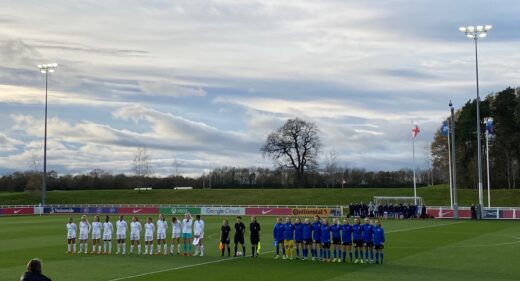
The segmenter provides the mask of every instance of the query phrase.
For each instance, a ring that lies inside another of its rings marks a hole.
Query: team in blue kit
[[[343,253],[342,262],[346,262],[346,256],[348,251],[349,259],[350,263],[352,263],[353,259],[352,250],[352,237],[353,229],[351,224],[350,226],[349,220],[350,219],[346,218],[341,226],[342,243],[342,247]]]
[[[385,238],[384,229],[383,229],[379,220],[376,220],[374,229],[373,230],[374,235],[373,236],[374,245],[376,252],[376,264],[383,263],[384,255],[383,251],[384,247]]]
[[[322,257],[321,236],[321,223],[319,215],[314,217],[314,221],[312,224],[312,233],[313,231],[312,237],[313,241],[312,250],[312,259],[313,261],[318,260],[318,249],[319,247],[320,257]]]
[[[320,232],[321,232],[321,236],[320,241],[321,239],[322,252],[321,250],[322,255],[319,257],[323,260],[326,261],[330,260],[330,246],[331,248],[330,233],[331,235],[329,224],[327,219],[323,219]]]
[[[303,249],[303,227],[304,227],[299,218],[296,218],[294,226],[295,238],[294,237],[295,243],[296,257],[299,258],[300,256],[300,248]]]
[[[333,224],[331,225],[330,230],[332,235],[333,255],[333,262],[341,262],[341,233],[341,228],[339,224],[338,218],[334,218],[333,220]],[[340,256],[338,256],[338,251],[339,253]]]
[[[347,217],[341,225],[338,218],[334,218],[331,225],[327,219],[322,219],[315,215],[313,223],[307,217],[303,221],[299,218],[296,218],[293,224],[290,217],[285,218],[285,223],[282,223],[282,218],[277,218],[274,226],[273,233],[274,242],[276,249],[276,259],[280,258],[280,245],[282,248],[282,255],[283,259],[296,259],[307,260],[310,251],[312,261],[338,262],[347,262],[347,255],[350,263],[371,263],[382,264],[384,259],[384,254],[383,252],[385,240],[384,230],[379,220],[372,222],[369,218],[365,218],[363,225],[359,218],[355,218],[352,225]],[[354,245],[354,252],[351,250]],[[296,253],[294,257],[294,250]]]
[[[361,263],[363,263],[363,248],[362,250],[363,245],[362,234],[363,234],[362,229],[359,218],[355,218],[354,224],[352,228],[354,245],[355,251],[355,263],[359,263],[359,256],[361,256]]]
[[[285,254],[282,259],[293,259],[294,253],[294,246],[295,228],[291,221],[291,217],[286,217],[286,222],[284,226],[284,240]]]
[[[279,257],[280,247],[281,245],[283,257],[284,255],[285,257],[284,238],[284,225],[282,224],[282,220],[281,218],[277,218],[276,224],[275,224],[273,232],[275,248],[276,248],[276,256],[277,260]]]
[[[307,217],[304,221],[302,229],[303,241],[303,260],[306,260],[308,257],[309,249],[313,250],[312,249],[313,240],[312,237],[312,224],[311,226],[310,221]]]
[[[370,220],[367,218],[365,218],[365,223],[362,228],[363,230],[363,244],[365,252],[365,262],[369,263],[369,253],[370,255],[370,262],[374,263],[373,262],[374,258],[373,247],[374,243],[373,242],[373,225],[370,224]],[[363,258],[362,256],[361,259]]]

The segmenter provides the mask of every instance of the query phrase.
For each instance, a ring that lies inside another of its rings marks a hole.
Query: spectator
[[[27,265],[27,270],[20,279],[20,281],[51,281],[51,279],[42,274],[42,262],[38,259],[34,259],[30,260]]]

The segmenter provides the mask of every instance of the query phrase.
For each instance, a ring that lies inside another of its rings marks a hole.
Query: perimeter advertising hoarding
[[[213,215],[217,216],[226,215],[230,215],[239,216],[246,215],[246,212],[244,207],[201,207],[201,215]]]
[[[67,214],[78,213],[82,213],[83,208],[71,207],[45,207],[44,209],[44,213],[49,214]]]
[[[4,215],[33,215],[34,213],[34,208],[32,207],[28,207],[30,208],[5,208],[0,211],[1,214]]]
[[[133,208],[119,208],[119,212],[117,213],[124,215],[132,215],[151,214],[159,214],[159,208],[155,208],[145,207],[142,208],[137,207]]]
[[[482,216],[486,219],[495,219],[502,218],[502,211],[498,209],[486,209],[488,210],[484,210],[484,216]]]
[[[89,207],[88,209],[88,213],[91,214],[118,214],[119,212],[119,208],[113,207]]]
[[[246,208],[245,211],[247,216],[290,216],[292,213],[292,209],[290,208]]]
[[[201,214],[201,208],[195,207],[161,207],[159,210],[160,213],[166,215],[173,215],[182,216],[187,213],[189,213],[192,215],[197,215]]]
[[[295,208],[293,209],[292,210],[292,215],[295,216],[303,216],[301,217],[309,216],[313,216],[317,215],[321,217],[337,217],[341,216],[341,211],[340,209],[326,208]]]
[[[435,218],[453,218],[454,214],[454,210],[448,207],[446,208],[427,208],[427,214]],[[458,214],[459,218],[463,219],[467,219],[471,218],[471,211],[469,210],[463,209],[465,210],[459,209]]]

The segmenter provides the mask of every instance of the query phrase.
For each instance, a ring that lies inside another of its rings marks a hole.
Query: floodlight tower
[[[48,105],[47,107],[48,95],[48,74],[53,73],[58,65],[57,63],[52,63],[48,64],[37,65],[40,72],[45,74],[45,109],[44,142],[44,160],[43,175],[42,198],[42,203],[41,201],[42,206],[45,206],[46,195],[47,183],[47,167],[46,163],[47,157],[47,111]]]
[[[480,106],[479,83],[478,60],[478,39],[487,37],[488,32],[492,29],[492,25],[486,25],[484,26],[480,25],[478,26],[474,26],[460,27],[459,30],[465,34],[469,38],[474,40],[475,52],[476,85],[477,99],[476,105],[477,129],[477,153],[478,175],[479,204],[479,209],[480,215],[482,215],[483,199],[482,167],[481,152],[481,132],[480,127],[481,123],[480,116]]]

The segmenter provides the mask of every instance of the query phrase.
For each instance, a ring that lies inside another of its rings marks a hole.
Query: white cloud
[[[16,147],[19,146],[23,144],[23,142],[14,138],[12,138],[1,132],[0,133],[0,147],[2,147],[2,150],[7,151],[11,151],[16,150]]]
[[[195,173],[206,161],[218,165],[255,165],[264,162],[257,150],[267,134],[289,118],[298,116],[319,124],[325,146],[339,149],[345,163],[354,161],[361,166],[375,167],[385,161],[384,167],[400,168],[408,162],[410,120],[418,121],[424,129],[417,146],[425,146],[440,121],[448,114],[447,103],[451,98],[457,106],[474,97],[474,63],[471,43],[456,30],[459,25],[483,17],[496,22],[495,28],[481,45],[481,92],[486,93],[507,87],[519,76],[518,31],[517,3],[470,5],[471,1],[428,1],[413,5],[401,0],[384,1],[377,4],[361,1],[199,1],[151,2],[133,1],[85,2],[58,0],[40,6],[38,1],[12,1],[2,6],[0,89],[0,113],[3,118],[1,140],[7,144],[9,157],[26,158],[36,151],[42,132],[40,116],[44,97],[44,77],[34,69],[37,63],[55,61],[61,64],[49,81],[49,136],[63,169],[88,169],[91,162],[116,170],[127,170],[126,160],[137,145],[145,144],[157,153],[165,167],[158,170],[165,172],[168,161],[179,154],[188,167],[186,173]]]

